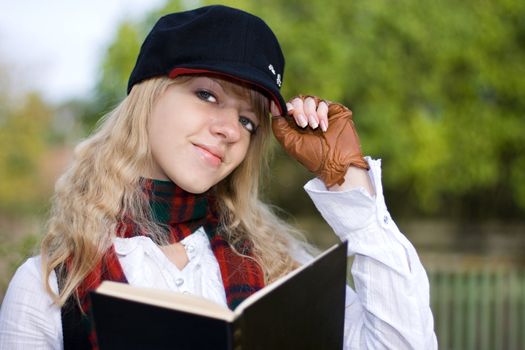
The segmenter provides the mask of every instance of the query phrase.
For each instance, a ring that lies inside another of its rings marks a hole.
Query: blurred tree
[[[344,103],[353,109],[365,153],[383,159],[384,181],[390,208],[395,214],[491,217],[521,217],[525,211],[525,78],[525,21],[525,2],[512,0],[489,2],[444,0],[439,2],[406,0],[390,1],[265,0],[232,0],[221,3],[247,10],[263,17],[274,30],[281,41],[287,61],[283,94],[287,96],[303,93],[317,94],[329,99]],[[123,23],[103,62],[103,74],[99,84],[97,105],[106,107],[116,103],[125,93],[125,86],[141,42],[158,14],[214,3],[210,1],[169,1],[164,8],[148,15],[142,23]],[[270,199],[298,214],[311,209],[299,186],[308,175],[278,151],[273,164]]]
[[[40,177],[40,160],[42,155],[47,149],[50,122],[52,115],[52,109],[45,104],[38,94],[32,93],[16,98],[11,98],[3,104],[0,116],[0,179],[0,213],[13,213],[30,209],[39,204],[49,195],[43,187]]]
[[[15,270],[27,257],[38,253],[38,243],[45,226],[43,219],[58,171],[64,168],[65,162],[69,157],[69,149],[63,146],[72,129],[71,122],[65,123],[67,115],[57,112],[57,108],[46,103],[38,93],[28,91],[21,78],[13,74],[12,65],[0,61],[0,304],[9,280]],[[71,119],[77,113],[71,112]]]

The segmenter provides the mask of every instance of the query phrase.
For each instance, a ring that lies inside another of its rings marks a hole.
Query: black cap
[[[166,76],[173,78],[181,74],[212,73],[221,75],[251,84],[261,89],[278,105],[282,115],[286,110],[286,104],[280,93],[284,69],[284,57],[277,39],[272,31],[264,21],[258,17],[240,10],[220,5],[215,5],[167,15],[159,19],[143,43],[136,63],[128,81],[128,95],[135,83],[157,76]]]

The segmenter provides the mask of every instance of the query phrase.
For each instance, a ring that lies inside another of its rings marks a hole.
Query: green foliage
[[[100,117],[103,114],[107,112],[117,105],[126,95],[127,87],[127,80],[135,62],[143,38],[140,32],[137,24],[130,22],[123,22],[119,26],[116,36],[112,43],[108,48],[101,65],[101,73],[97,83],[95,103],[93,109],[89,109],[84,121],[88,127],[92,127]]]
[[[283,94],[289,97],[299,93],[316,94],[352,107],[365,153],[383,159],[384,181],[391,209],[398,213],[445,215],[506,216],[520,217],[525,211],[525,78],[525,21],[525,3],[521,1],[429,1],[397,0],[359,1],[234,0],[221,2],[261,15],[276,32],[287,58]],[[164,8],[147,16],[142,24],[123,23],[103,62],[103,77],[100,81],[98,105],[106,106],[124,95],[126,82],[134,62],[141,41],[158,14],[214,3],[210,1],[183,2],[170,0]],[[278,153],[273,165],[270,197],[299,213],[307,200],[301,193],[300,182],[308,175],[298,166],[288,164],[290,160]]]
[[[37,94],[30,94],[11,104],[4,104],[2,113],[0,117],[0,179],[0,212],[12,212],[32,207],[36,202],[41,201],[45,197],[44,190],[41,186],[40,171],[42,165],[40,159],[46,150],[47,139],[52,112]]]

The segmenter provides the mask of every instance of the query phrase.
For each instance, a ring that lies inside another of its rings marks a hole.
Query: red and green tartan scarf
[[[166,227],[167,240],[171,243],[179,242],[199,228],[203,227],[210,241],[212,250],[218,262],[229,308],[233,310],[239,303],[264,286],[264,275],[259,265],[252,258],[251,243],[246,241],[235,249],[248,257],[244,257],[236,253],[226,239],[220,235],[219,222],[214,203],[214,198],[209,193],[196,195],[183,190],[172,182],[158,180],[142,179],[142,186],[150,204],[153,218],[157,223]],[[90,302],[88,297],[89,291],[95,289],[105,280],[127,283],[126,278],[113,246],[112,246],[97,265],[86,277],[78,288],[78,293],[83,311],[89,315]],[[143,235],[133,223],[120,222],[117,229],[117,235],[126,238]],[[97,348],[95,335],[91,328],[89,338],[94,347]]]

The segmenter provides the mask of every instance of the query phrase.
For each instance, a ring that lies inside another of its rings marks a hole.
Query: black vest
[[[93,349],[89,340],[89,335],[87,330],[82,323],[82,314],[80,308],[73,295],[71,295],[61,309],[61,317],[63,336],[63,340],[64,350],[90,350]],[[63,286],[62,284],[66,270],[58,267],[55,270],[59,291],[61,291]],[[62,276],[59,275],[62,270]]]

